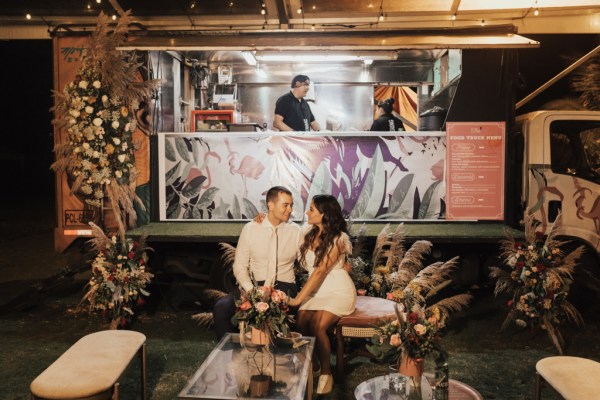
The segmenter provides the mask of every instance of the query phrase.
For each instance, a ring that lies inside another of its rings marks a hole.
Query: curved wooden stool
[[[30,388],[33,399],[60,399],[64,400],[75,399],[79,400],[118,399],[118,380],[135,356],[139,354],[141,359],[142,399],[146,400],[146,374],[145,345],[146,337],[142,333],[124,330],[107,330],[90,334],[83,337],[74,344],[32,382]]]
[[[536,377],[535,400],[541,400],[541,387],[543,382],[547,382],[559,395],[566,399],[578,399],[583,400],[600,398],[600,363],[595,361],[583,358],[566,356],[555,356],[542,359],[536,363]]]
[[[373,359],[373,356],[366,349],[361,348],[344,357],[344,338],[370,338],[377,332],[373,326],[383,321],[388,321],[396,318],[395,307],[397,303],[385,299],[367,296],[358,296],[356,299],[356,306],[355,310],[352,314],[340,318],[336,326],[337,349],[336,358],[336,380],[341,383],[344,379],[344,370],[345,364],[355,357],[361,355]]]

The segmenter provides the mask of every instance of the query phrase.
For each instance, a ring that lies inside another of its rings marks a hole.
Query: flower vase
[[[251,343],[258,345],[267,345],[269,342],[269,338],[267,334],[263,331],[253,327],[251,329]]]
[[[403,375],[404,375],[410,378],[411,383],[409,386],[409,399],[421,399],[421,382],[424,369],[424,359],[417,359],[405,356],[402,356],[400,360],[398,372]]]
[[[259,375],[255,375],[251,376],[250,381],[250,396],[254,398],[266,397],[268,395],[271,381],[271,377],[267,375],[261,374]]]
[[[417,359],[405,356],[402,356],[400,360],[399,367],[399,373],[406,376],[411,377],[418,378],[419,383],[420,382],[424,369],[424,359]]]

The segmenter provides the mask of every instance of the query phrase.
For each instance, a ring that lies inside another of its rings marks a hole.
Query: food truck
[[[326,192],[337,197],[355,232],[364,225],[364,235],[375,238],[385,225],[403,223],[406,241],[425,239],[434,242],[434,257],[461,255],[461,272],[465,280],[476,280],[486,262],[497,256],[497,245],[507,230],[521,236],[525,210],[534,213],[546,233],[562,210],[561,235],[586,246],[585,262],[597,269],[600,246],[600,172],[598,163],[600,142],[600,113],[549,110],[516,117],[514,82],[517,71],[517,49],[537,47],[539,43],[519,35],[509,26],[489,28],[464,28],[448,30],[329,32],[243,32],[170,34],[166,32],[132,32],[130,42],[120,50],[140,53],[147,68],[144,79],[161,79],[161,88],[138,112],[136,167],[141,171],[136,191],[146,207],[137,211],[138,227],[127,232],[134,236],[146,232],[153,247],[160,249],[163,263],[200,278],[208,278],[217,286],[227,286],[228,277],[215,260],[204,262],[203,253],[220,241],[235,243],[243,225],[264,209],[264,193],[271,185],[286,185],[294,194],[294,220],[301,224],[312,195]],[[56,251],[62,251],[77,238],[91,235],[87,222],[96,221],[110,227],[110,208],[89,209],[69,189],[69,178],[57,178],[57,206]],[[279,132],[273,128],[275,101],[289,90],[292,78],[299,74],[310,76],[311,88],[306,98],[322,130],[317,132]],[[54,34],[56,91],[72,78],[87,37],[71,33]],[[394,112],[403,122],[403,131],[369,132],[379,101],[394,97]]]

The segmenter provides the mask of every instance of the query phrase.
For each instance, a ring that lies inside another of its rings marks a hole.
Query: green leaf
[[[201,186],[203,182],[207,179],[205,176],[198,176],[194,178],[183,188],[182,193],[183,196],[189,199],[199,194],[201,190]]]
[[[177,161],[176,153],[174,148],[171,142],[171,140],[167,139],[165,141],[165,156],[168,160],[173,162]]]
[[[200,165],[202,153],[202,147],[199,140],[192,140],[192,152],[194,161],[196,165]]]
[[[313,176],[309,192],[307,199],[307,203],[305,207],[305,211],[307,211],[310,205],[311,200],[315,195],[322,194],[331,194],[332,190],[331,174],[329,172],[329,160],[323,160],[320,164]]]
[[[374,219],[378,212],[385,192],[385,188],[386,178],[382,154],[379,145],[377,145],[365,181],[363,188],[354,208],[351,213],[351,219]]]
[[[241,214],[240,203],[238,198],[237,195],[234,195],[234,202],[232,207],[231,210],[232,215],[234,219],[241,219],[242,215]]]
[[[176,165],[169,170],[165,175],[165,186],[167,186],[172,185],[179,176],[178,172],[181,164],[180,160]]]
[[[204,191],[199,200],[196,206],[200,209],[206,209],[214,200],[215,195],[216,195],[219,190],[217,187],[211,187]]]
[[[244,209],[244,214],[245,214],[247,218],[252,219],[258,214],[258,210],[257,209],[252,202],[251,202],[246,198],[242,198],[242,202]]]
[[[185,139],[181,137],[177,137],[176,136],[175,141],[177,152],[183,160],[187,161],[188,162],[190,161],[190,157],[187,145],[186,144]]]
[[[413,181],[414,177],[414,173],[411,173],[404,176],[400,181],[394,190],[390,199],[388,209],[388,213],[393,214],[399,211],[400,207],[404,201],[409,191]]]
[[[420,208],[419,210],[418,219],[433,218],[433,212],[429,211],[431,200],[440,182],[441,181],[435,181],[426,191],[421,202]]]

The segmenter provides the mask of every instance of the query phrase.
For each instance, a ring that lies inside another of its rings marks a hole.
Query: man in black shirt
[[[304,75],[297,75],[292,80],[290,92],[280,97],[276,103],[273,127],[281,131],[309,131],[311,128],[317,132],[321,129],[310,109],[309,105],[304,98],[308,93],[310,81],[309,77]]]

